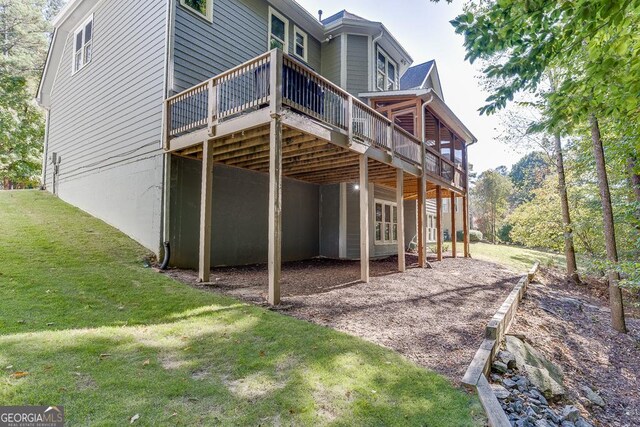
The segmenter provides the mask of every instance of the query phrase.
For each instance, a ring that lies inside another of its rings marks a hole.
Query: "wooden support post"
[[[274,49],[271,54],[271,65],[270,86],[271,90],[270,99],[271,120],[270,127],[269,162],[268,224],[268,304],[275,305],[280,303],[281,294],[280,289],[281,267],[282,214],[282,119],[281,115],[282,105],[282,68],[283,58],[281,49]]]
[[[469,236],[469,227],[468,204],[468,196],[465,194],[463,197],[463,234],[464,240],[463,244],[464,252],[464,257],[466,258],[470,257]]]
[[[200,221],[199,267],[199,276],[198,278],[200,282],[208,282],[210,278],[211,254],[211,227],[213,168],[212,152],[213,146],[213,141],[208,141],[203,143],[202,176],[201,188]]]
[[[436,188],[436,226],[437,236],[436,240],[437,248],[437,260],[441,261],[443,256],[442,253],[442,240],[443,236],[442,231],[442,188],[438,185]]]
[[[276,305],[280,303],[281,254],[281,241],[282,231],[281,227],[282,209],[282,125],[281,118],[278,116],[271,121],[270,146],[269,182],[268,221],[269,221],[268,252],[268,274],[269,278],[268,301],[270,305]]]
[[[422,268],[426,267],[425,232],[424,234],[425,226],[425,197],[426,193],[424,185],[424,176],[416,178],[418,182],[417,223],[418,251],[418,265]]]
[[[402,169],[397,169],[396,174],[396,193],[397,215],[397,242],[398,264],[398,272],[405,272],[406,268],[405,261],[405,251],[404,228],[404,190],[403,185],[404,181]]]
[[[369,208],[368,189],[368,159],[366,155],[359,155],[359,184],[360,206],[360,248],[361,270],[361,280],[367,284],[369,281]]]
[[[451,229],[450,231],[451,237],[452,257],[455,258],[457,257],[457,252],[456,243],[457,239],[456,226],[456,197],[455,193],[451,192],[450,200],[451,214]]]

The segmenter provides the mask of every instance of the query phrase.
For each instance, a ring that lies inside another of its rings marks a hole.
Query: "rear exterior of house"
[[[146,0],[143,6],[123,1],[72,0],[55,21],[56,29],[39,93],[39,102],[48,109],[44,182],[47,190],[124,231],[148,248],[159,253],[162,241],[171,242],[173,266],[199,267],[205,281],[210,266],[269,262],[271,289],[279,279],[279,262],[320,256],[363,260],[363,280],[368,259],[395,254],[411,246],[423,255],[427,243],[436,241],[440,257],[444,201],[457,204],[466,214],[466,145],[476,140],[445,104],[434,61],[410,68],[412,58],[383,25],[343,11],[320,22],[291,0]],[[449,216],[449,227],[466,231],[467,215]]]

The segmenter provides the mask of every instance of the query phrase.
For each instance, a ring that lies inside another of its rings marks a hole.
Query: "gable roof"
[[[424,63],[410,67],[401,78],[400,83],[400,89],[402,90],[417,89],[422,88],[430,72],[432,67],[435,62],[433,59]]]
[[[435,60],[431,60],[411,67],[402,75],[400,82],[400,90],[426,89],[433,85],[434,91],[438,94],[440,98],[444,99],[443,93]],[[431,80],[431,85],[428,85],[429,77]]]

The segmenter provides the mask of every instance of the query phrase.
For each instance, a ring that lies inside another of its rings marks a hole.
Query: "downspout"
[[[161,268],[166,269],[169,264],[170,250],[169,241],[170,237],[169,224],[169,208],[171,165],[171,157],[170,153],[163,153],[163,169],[161,203],[161,240],[163,244],[164,259]],[[173,81],[173,69],[172,65],[173,45],[174,21],[174,0],[168,0],[166,12],[165,43],[164,73],[163,88],[163,106],[165,99],[169,96],[169,92]],[[166,126],[164,122],[166,115],[163,108],[161,123],[160,145],[163,150]]]

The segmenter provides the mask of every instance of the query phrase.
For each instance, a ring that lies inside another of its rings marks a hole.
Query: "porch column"
[[[404,209],[403,202],[404,198],[403,179],[403,169],[397,169],[396,176],[396,193],[397,215],[397,241],[398,263],[398,272],[405,272],[406,268],[405,261],[405,250],[404,227]]]
[[[463,243],[464,253],[464,257],[466,258],[470,257],[469,238],[469,228],[468,205],[468,197],[466,194],[462,197],[463,205],[463,235],[464,239]]]
[[[425,199],[426,193],[424,176],[416,178],[418,182],[417,225],[418,247],[418,265],[422,268],[426,267],[425,228]]]
[[[368,159],[366,155],[362,154],[359,157],[359,175],[360,215],[360,250],[361,272],[361,281],[368,283],[369,281],[369,222],[368,173]]]
[[[443,238],[442,229],[442,188],[438,185],[436,188],[436,222],[437,236],[436,240],[437,250],[437,260],[440,261],[442,260],[442,236]]]
[[[281,225],[282,211],[282,123],[280,115],[274,115],[270,127],[269,170],[269,189],[268,212],[268,274],[269,278],[268,301],[270,305],[276,305],[280,303],[281,254],[281,245],[282,229]]]
[[[198,282],[208,282],[210,278],[211,236],[212,187],[213,181],[213,162],[212,155],[213,141],[205,141],[203,145],[202,174],[201,189],[200,216],[200,231],[199,254],[199,271]]]
[[[455,258],[457,257],[456,244],[456,239],[457,241],[456,234],[457,236],[456,229],[456,196],[454,192],[451,192],[450,200],[451,212],[451,232],[450,230],[451,235],[452,257]]]

